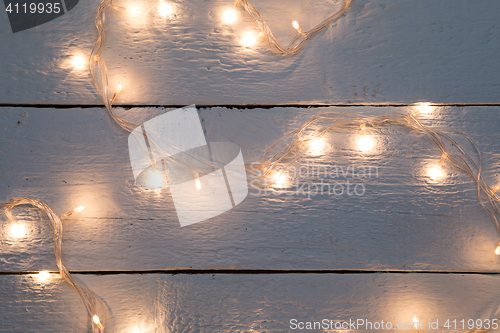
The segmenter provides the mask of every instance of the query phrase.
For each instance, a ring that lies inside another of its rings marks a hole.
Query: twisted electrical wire
[[[105,308],[101,300],[95,297],[93,293],[74,278],[66,268],[62,262],[61,254],[62,250],[62,243],[63,229],[61,220],[74,214],[77,210],[74,210],[60,217],[47,205],[39,200],[20,197],[18,198],[13,198],[0,205],[0,209],[3,209],[0,214],[5,214],[8,219],[11,223],[15,223],[15,220],[12,214],[12,209],[17,206],[24,205],[31,205],[36,207],[45,212],[48,217],[49,218],[54,229],[54,249],[56,260],[60,275],[72,286],[74,287],[80,296],[92,320],[92,333],[100,333],[104,332],[104,326],[106,314]],[[96,301],[99,301],[104,312],[103,321],[101,321],[97,315],[97,306]]]
[[[433,128],[424,125],[416,118],[415,113],[410,115],[400,114],[394,114],[372,117],[362,117],[340,112],[324,112],[310,118],[303,126],[287,135],[275,143],[265,152],[260,165],[264,172],[263,176],[267,176],[286,159],[291,158],[286,165],[290,165],[295,162],[306,153],[311,142],[320,138],[327,133],[335,129],[364,126],[368,124],[372,126],[384,125],[388,123],[403,125],[427,135],[442,153],[441,163],[448,162],[456,169],[469,176],[477,185],[478,198],[481,205],[491,214],[500,234],[500,227],[495,214],[500,212],[500,202],[495,190],[487,184],[482,175],[482,158],[480,152],[474,142],[466,135],[457,131]],[[133,131],[139,125],[119,117],[114,111],[112,105],[121,88],[120,85],[111,96],[108,87],[108,76],[105,61],[101,58],[105,39],[105,10],[109,7],[121,10],[127,10],[114,4],[112,0],[102,0],[97,9],[95,22],[98,33],[98,37],[91,52],[89,65],[92,79],[96,89],[111,117],[120,127],[129,132]],[[277,41],[265,20],[255,7],[246,0],[235,0],[234,9],[240,2],[248,14],[254,19],[268,39],[271,47],[277,54],[294,54],[302,50],[310,39],[344,14],[350,6],[352,0],[346,0],[340,10],[326,19],[309,31],[303,31],[298,27],[298,33],[293,39],[288,46],[282,46]],[[474,148],[479,160],[477,164],[449,134],[459,135],[466,138]],[[158,145],[154,140],[164,140],[157,135],[150,143],[159,151]],[[329,121],[329,124],[317,127],[322,121]],[[482,195],[486,196],[489,207],[484,201]],[[274,151],[273,155],[266,160],[266,156]],[[451,150],[447,147],[446,143],[452,146]],[[151,161],[151,165],[156,165],[156,161]],[[211,162],[202,160],[203,164]]]
[[[474,141],[467,135],[458,131],[448,129],[426,126],[417,118],[418,112],[410,114],[394,113],[370,117],[359,116],[344,112],[326,111],[313,116],[297,129],[287,134],[272,145],[264,152],[258,167],[261,172],[257,174],[248,172],[261,181],[257,184],[264,187],[275,184],[280,175],[290,166],[295,163],[311,149],[311,145],[329,132],[344,130],[365,131],[366,126],[380,127],[392,124],[403,126],[417,132],[424,133],[441,152],[440,164],[448,163],[456,170],[468,176],[476,184],[479,203],[493,218],[500,237],[500,227],[496,215],[500,213],[500,198],[497,193],[498,187],[491,187],[483,176],[482,171],[483,162],[481,153]],[[453,135],[460,136],[466,139],[472,146],[477,159],[477,163],[452,136]]]
[[[121,83],[113,93],[110,92],[108,81],[108,73],[105,61],[102,57],[103,50],[105,43],[105,12],[108,7],[123,11],[129,11],[124,7],[114,4],[112,0],[101,0],[96,11],[95,24],[98,32],[98,36],[90,54],[89,63],[89,69],[94,86],[98,94],[111,117],[120,127],[128,132],[132,132],[138,125],[117,115],[113,108],[113,104],[122,87]],[[240,2],[245,10],[254,20],[259,26],[264,34],[267,38],[272,50],[278,54],[295,54],[302,50],[310,39],[323,30],[344,14],[349,7],[352,0],[346,0],[340,10],[326,19],[309,31],[304,31],[298,28],[298,33],[292,40],[288,46],[283,46],[277,41],[262,15],[258,11],[257,9],[246,0],[236,0],[234,4],[233,10]]]
[[[105,43],[105,10],[110,7],[114,9],[126,11],[124,7],[115,5],[112,0],[102,0],[97,8],[96,13],[95,23],[98,33],[98,37],[92,49],[89,64],[89,69],[93,83],[110,116],[122,129],[133,134],[140,143],[141,135],[135,130],[140,124],[129,121],[117,115],[113,107],[113,104],[122,87],[121,82],[112,95],[109,89],[108,80],[108,73],[105,61],[102,57],[103,50]],[[178,151],[182,151],[179,147],[175,147],[170,143],[165,141],[161,136],[154,133],[150,129],[148,144],[150,145],[149,150],[144,150],[144,153],[150,156],[153,170],[157,170],[157,165],[159,161],[154,160],[150,150],[154,150],[164,155],[168,155],[160,147],[160,143],[173,148]],[[179,167],[189,169],[194,173],[199,173],[198,169],[181,161],[169,159],[170,164],[175,164]],[[213,162],[208,160],[201,160],[198,158],[200,165],[204,166],[213,164]]]
[[[105,10],[109,7],[121,10],[127,10],[123,7],[119,6],[113,4],[113,0],[102,0],[97,8],[96,13],[95,24],[98,32],[98,36],[90,54],[89,69],[93,83],[97,92],[104,104],[108,112],[114,121],[123,129],[129,132],[131,132],[139,125],[135,123],[119,117],[115,112],[112,106],[117,96],[121,89],[121,83],[112,95],[110,94],[108,82],[108,73],[105,61],[102,57],[103,48],[105,43]]]
[[[246,0],[236,0],[233,8],[235,8],[240,2],[246,11],[260,27],[262,32],[267,38],[272,50],[277,54],[284,55],[296,54],[302,50],[310,39],[330,25],[344,14],[350,6],[352,0],[346,0],[340,10],[323,21],[310,30],[306,31],[301,30],[299,26],[297,29],[298,33],[287,46],[283,46],[277,41],[268,25],[263,17],[255,7]]]

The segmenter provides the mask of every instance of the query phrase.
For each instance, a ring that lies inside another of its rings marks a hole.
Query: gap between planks
[[[374,104],[366,103],[368,104],[212,104],[196,104],[197,109],[205,109],[221,107],[221,108],[238,109],[269,109],[281,107],[282,108],[316,108],[339,107],[408,107],[416,105],[415,103],[409,104],[386,104],[382,103]],[[30,104],[4,103],[0,103],[0,107],[23,108],[42,108],[61,109],[84,108],[104,108],[104,105],[94,104]],[[490,106],[495,107],[500,106],[500,103],[432,103],[432,106],[439,107],[462,107],[485,106]],[[140,104],[134,105],[125,104],[123,105],[113,105],[114,108],[130,109],[133,108],[181,108],[187,105],[176,104],[168,105],[154,105]]]
[[[455,271],[433,270],[369,270],[339,269],[314,270],[302,269],[192,269],[161,269],[159,270],[119,270],[79,271],[70,271],[71,274],[82,275],[127,275],[140,274],[144,275],[151,274],[180,275],[226,274],[241,275],[261,275],[292,274],[402,274],[417,274],[478,275],[500,275],[500,271]],[[256,104],[244,105],[240,104],[196,105],[198,109],[206,109],[219,107],[223,108],[246,109],[269,109],[278,107],[287,108],[316,108],[339,107],[409,107],[416,104],[371,104],[277,104],[273,105],[267,104]],[[23,108],[45,108],[60,109],[83,108],[104,108],[104,105],[88,104],[34,104],[0,103],[0,107]],[[445,107],[500,106],[500,103],[433,103],[432,105],[438,107]],[[180,108],[186,105],[116,105],[113,107],[126,109],[135,108]],[[0,271],[0,276],[23,275],[30,275],[40,273],[37,271],[14,271],[4,272]],[[50,274],[58,274],[58,271],[51,271]]]
[[[445,275],[500,275],[499,271],[455,271],[433,270],[367,270],[345,269],[289,269],[161,269],[159,270],[110,270],[88,271],[69,271],[74,275],[128,275],[139,274],[146,275],[153,274],[176,275],[201,275],[205,274],[246,275],[266,275],[289,274],[330,274],[334,275],[351,274],[422,274]],[[27,275],[38,274],[38,271],[12,271],[10,272],[0,272],[0,276],[15,275]],[[50,271],[51,274],[58,274],[58,271]]]

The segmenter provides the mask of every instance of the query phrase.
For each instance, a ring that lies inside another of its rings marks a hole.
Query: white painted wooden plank
[[[415,314],[424,326],[421,332],[462,332],[467,330],[442,328],[446,320],[491,319],[498,318],[499,276],[465,275],[391,274],[347,275],[314,274],[298,275],[293,274],[273,275],[217,275],[149,275],[77,276],[97,294],[108,305],[107,332],[159,332],[285,332],[294,331],[311,332],[311,330],[290,330],[290,319],[304,322],[324,320],[343,321],[362,319],[374,323],[383,321],[393,324],[411,322]],[[62,279],[54,278],[42,284],[35,276],[0,276],[0,305],[0,332],[88,332],[89,321],[76,293]],[[395,332],[387,329],[371,330],[359,325],[357,332]],[[429,320],[440,323],[440,330],[428,330]]]
[[[378,144],[378,149],[368,155],[353,149],[356,134],[339,133],[329,139],[335,150],[322,157],[306,157],[300,165],[335,167],[370,166],[379,168],[379,177],[363,179],[341,178],[338,182],[345,185],[348,179],[367,187],[364,196],[322,196],[257,194],[255,190],[236,208],[215,218],[184,228],[180,227],[169,190],[159,193],[140,190],[134,183],[128,155],[127,134],[111,122],[103,109],[52,109],[0,108],[0,201],[19,196],[41,199],[61,214],[80,205],[88,206],[85,211],[64,223],[63,259],[70,270],[128,270],[186,268],[361,269],[400,269],[498,271],[498,258],[493,252],[498,240],[493,220],[479,205],[474,185],[468,178],[450,170],[442,183],[428,179],[426,169],[439,161],[439,151],[424,137],[395,126],[368,130]],[[347,108],[294,109],[288,108],[229,110],[220,107],[200,110],[209,141],[227,141],[237,143],[242,149],[246,163],[256,161],[264,149],[285,133],[295,128],[311,114],[327,110],[335,110],[367,115],[413,111],[408,108],[351,107]],[[429,125],[446,127],[468,133],[484,153],[484,175],[494,183],[499,181],[498,165],[500,146],[498,127],[500,120],[499,107],[441,107],[421,119]],[[51,231],[48,222],[40,223],[38,215],[31,211],[19,210],[30,229],[27,238],[15,240],[9,235],[9,225],[2,216],[0,244],[0,271],[55,270]],[[132,109],[123,112],[125,117],[140,122],[166,111],[162,109]],[[312,177],[311,182],[318,183],[317,177]]]
[[[500,42],[497,37],[500,3],[495,0],[477,1],[473,4],[465,0],[422,1],[356,0],[346,14],[324,32],[315,37],[300,55],[289,57],[274,56],[262,38],[253,48],[242,47],[240,40],[247,31],[257,32],[257,27],[240,7],[238,24],[228,28],[221,21],[221,12],[232,5],[233,1],[190,1],[184,0],[172,1],[178,10],[169,25],[159,19],[153,7],[158,5],[158,0],[130,1],[121,4],[139,6],[143,13],[139,16],[130,16],[124,13],[108,12],[106,58],[112,90],[120,80],[126,85],[116,103],[151,105],[229,104],[263,103],[267,104],[298,103],[408,103],[420,101],[447,103],[497,103],[500,74],[496,56],[500,48]],[[96,37],[93,17],[99,0],[82,1],[66,15],[36,28],[17,33],[11,33],[5,11],[0,14],[0,71],[3,79],[0,88],[0,103],[80,103],[101,104],[93,89],[88,71],[75,69],[71,62],[71,56],[88,54]],[[293,37],[292,21],[297,20],[306,30],[340,7],[340,1],[275,1],[253,0],[254,4],[268,20],[278,39],[285,44]]]

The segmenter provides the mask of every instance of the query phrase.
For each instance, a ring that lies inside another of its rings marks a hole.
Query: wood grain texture
[[[146,192],[134,185],[128,154],[127,137],[108,117],[92,85],[88,70],[75,68],[71,57],[88,55],[96,37],[93,15],[100,0],[87,0],[57,20],[20,33],[11,33],[6,13],[0,12],[0,104],[61,104],[78,106],[74,108],[0,107],[0,202],[19,195],[43,200],[61,214],[79,205],[88,206],[82,214],[64,221],[63,260],[70,271],[126,271],[130,274],[104,275],[74,274],[108,305],[107,332],[290,332],[290,318],[305,321],[364,319],[371,321],[408,322],[416,314],[426,327],[428,321],[499,318],[499,275],[465,274],[286,274],[137,274],[138,270],[198,269],[373,270],[499,272],[499,258],[492,253],[499,239],[491,217],[479,206],[472,181],[448,168],[442,182],[428,178],[427,169],[437,164],[439,153],[425,137],[395,126],[367,130],[376,143],[376,149],[366,154],[356,149],[356,133],[332,133],[326,139],[332,149],[323,155],[304,157],[299,165],[318,168],[375,167],[378,176],[363,178],[343,176],[328,181],[332,184],[351,182],[366,187],[364,195],[257,194],[254,188],[242,204],[218,217],[181,229],[170,191]],[[253,47],[242,47],[241,38],[248,32],[259,32],[240,7],[237,25],[222,25],[221,14],[233,1],[174,0],[175,14],[166,21],[157,15],[158,0],[126,0],[119,4],[138,6],[140,17],[109,11],[107,17],[107,42],[104,56],[108,65],[111,90],[121,81],[126,85],[116,102],[123,105],[179,105],[326,104],[409,104],[421,101],[440,103],[497,103],[500,84],[498,1],[432,0],[355,0],[345,16],[314,38],[298,56],[276,57],[261,37]],[[12,272],[56,270],[50,223],[36,210],[25,207],[14,212],[27,231],[25,238],[13,239],[9,222],[0,216],[0,332],[89,332],[91,323],[76,292],[56,275],[44,283],[35,275],[8,275]],[[411,112],[412,108],[366,107],[240,109],[206,108],[199,110],[208,141],[231,141],[241,146],[246,163],[257,161],[268,146],[313,114],[330,109],[371,116],[391,112]],[[484,153],[485,175],[495,185],[500,182],[499,106],[481,107],[440,107],[422,118],[425,123],[454,129],[468,133]],[[295,34],[290,21],[297,21],[307,30],[339,8],[342,1],[275,1],[253,0],[272,28],[279,41],[286,44]],[[123,116],[139,123],[167,111],[162,108],[118,109]],[[302,182],[311,188],[320,184],[322,178],[313,175]]]
[[[371,269],[477,271],[498,271],[498,257],[492,252],[499,240],[493,220],[479,205],[475,188],[470,180],[448,168],[444,181],[431,180],[426,174],[427,167],[438,164],[440,152],[423,136],[395,126],[369,130],[368,134],[377,142],[377,148],[369,153],[362,153],[355,148],[356,133],[334,133],[328,140],[335,149],[322,156],[308,156],[301,161],[301,165],[332,167],[378,167],[379,177],[332,179],[333,183],[360,183],[367,189],[364,195],[287,195],[258,194],[253,188],[245,200],[234,209],[215,218],[184,228],[180,227],[169,190],[159,193],[140,190],[134,183],[128,155],[127,135],[111,122],[103,109],[54,109],[0,108],[0,199],[4,201],[12,197],[23,196],[41,199],[61,214],[80,205],[88,206],[81,215],[64,222],[63,258],[69,270],[138,270],[184,268],[339,269]],[[229,141],[240,145],[247,163],[255,161],[270,144],[313,114],[324,110],[337,110],[366,115],[375,115],[393,112],[413,112],[412,108],[370,107],[297,109],[289,108],[229,110],[222,108],[211,108],[199,110],[209,141]],[[495,185],[499,180],[498,162],[500,149],[498,127],[500,114],[497,107],[441,107],[421,118],[426,124],[454,129],[470,134],[484,154],[485,176]],[[9,234],[9,224],[2,219],[0,243],[0,271],[56,270],[53,256],[51,231],[47,219],[42,222],[36,211],[20,209],[18,213],[29,229],[27,237],[16,241]],[[121,110],[124,117],[140,122],[164,112],[162,108]],[[313,175],[305,184],[318,184],[320,180]]]
[[[266,104],[301,103],[306,104],[343,103],[412,103],[420,101],[443,103],[499,103],[500,70],[497,64],[497,55],[500,48],[498,20],[499,2],[495,0],[471,2],[464,0],[423,1],[355,0],[346,14],[330,27],[313,39],[298,56],[282,57],[274,55],[261,37],[253,47],[242,47],[241,39],[248,31],[258,33],[256,24],[239,7],[237,24],[229,27],[221,22],[221,12],[232,5],[231,1],[175,0],[176,11],[170,20],[160,19],[156,12],[157,0],[121,2],[140,7],[141,16],[134,16],[110,10],[107,16],[107,42],[104,56],[108,65],[111,90],[121,81],[126,86],[117,100],[117,104],[156,105],[221,104]],[[70,61],[74,55],[88,55],[95,39],[94,14],[99,0],[82,1],[66,15],[36,28],[13,34],[10,30],[6,13],[0,13],[0,72],[3,79],[0,85],[0,103],[15,103],[102,104],[92,86],[88,70],[75,68]],[[341,1],[275,1],[253,0],[254,4],[268,20],[278,40],[285,44],[293,37],[292,20],[298,20],[304,29],[309,29],[340,7]]]
[[[76,276],[106,302],[108,313],[106,332],[115,333],[141,332],[146,333],[159,332],[290,332],[290,320],[307,321],[321,321],[325,319],[336,321],[363,319],[372,322],[409,323],[415,314],[423,324],[425,332],[462,332],[466,330],[427,329],[429,320],[444,325],[446,320],[491,319],[498,318],[499,276],[466,275],[390,274],[348,275],[287,274],[270,276],[266,275],[154,275]],[[0,276],[1,289],[0,294],[0,332],[89,332],[90,323],[77,295],[64,281],[55,277],[46,282],[40,282],[36,276]],[[355,331],[374,332],[361,326]],[[395,330],[380,329],[375,332],[394,332]],[[304,332],[313,330],[294,330]]]

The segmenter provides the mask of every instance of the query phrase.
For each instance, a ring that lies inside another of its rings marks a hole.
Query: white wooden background
[[[492,218],[480,207],[472,181],[448,168],[442,181],[431,180],[425,171],[439,161],[439,151],[424,137],[395,126],[368,130],[378,146],[368,154],[354,148],[356,134],[334,134],[328,140],[336,148],[321,157],[307,157],[301,162],[319,166],[378,166],[379,177],[362,180],[367,193],[360,197],[251,196],[230,212],[187,228],[180,228],[169,190],[159,194],[140,190],[134,185],[128,154],[127,135],[113,123],[103,109],[86,70],[75,68],[71,61],[74,55],[88,55],[95,38],[94,15],[98,0],[82,2],[61,18],[24,32],[11,33],[6,13],[0,14],[0,202],[21,195],[42,200],[60,214],[80,205],[88,206],[84,212],[64,222],[63,259],[67,267],[108,305],[107,332],[287,332],[291,318],[303,321],[363,319],[406,322],[416,315],[423,321],[499,318],[499,258],[492,252],[499,240]],[[140,123],[175,107],[198,103],[209,141],[231,141],[241,146],[246,163],[255,162],[271,143],[315,113],[331,110],[367,115],[413,111],[412,103],[426,101],[442,104],[421,119],[428,125],[452,128],[469,134],[484,154],[485,175],[493,184],[500,183],[499,91],[500,87],[498,1],[431,0],[354,0],[347,14],[313,39],[302,53],[291,57],[275,56],[261,39],[249,49],[240,45],[241,34],[257,28],[240,8],[238,24],[228,27],[221,23],[221,12],[232,5],[232,1],[176,1],[176,16],[167,24],[154,15],[155,1],[132,2],[144,13],[137,17],[109,11],[106,56],[112,88],[120,81],[126,86],[117,100],[120,115]],[[30,273],[42,270],[56,271],[50,224],[33,209],[16,210],[28,230],[26,238],[12,239],[7,221],[2,217],[0,228],[0,332],[87,332],[91,324],[75,291],[55,275],[45,283]],[[305,30],[341,6],[339,1],[275,1],[271,4],[261,0],[253,2],[268,19],[278,39],[286,43],[294,34],[290,22],[297,19]]]

